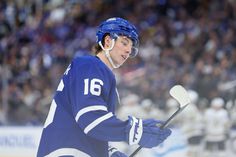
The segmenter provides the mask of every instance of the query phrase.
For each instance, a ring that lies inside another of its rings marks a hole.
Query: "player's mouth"
[[[127,56],[125,55],[120,56],[125,60],[127,59]]]

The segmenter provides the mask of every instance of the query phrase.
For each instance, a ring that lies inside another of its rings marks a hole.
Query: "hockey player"
[[[219,156],[226,156],[225,151],[226,153],[226,139],[227,139],[226,135],[228,134],[229,130],[230,123],[229,122],[229,117],[228,113],[226,109],[224,109],[224,101],[221,97],[217,97],[213,99],[212,99],[210,108],[206,110],[205,115],[204,113],[205,129],[205,137],[206,145],[205,143],[206,149],[205,147],[207,155],[208,154],[212,154],[216,153],[218,157]]]
[[[171,133],[171,129],[160,129],[158,126],[159,121],[153,119],[145,120],[140,119],[130,115],[125,122],[119,119],[115,116],[115,106],[118,100],[115,77],[112,70],[121,66],[128,58],[136,55],[138,51],[138,36],[136,28],[131,23],[124,19],[120,18],[110,18],[105,21],[98,27],[97,36],[96,56],[86,56],[75,58],[68,67],[61,79],[50,108],[43,130],[37,155],[39,157],[66,157],[70,156],[79,157],[126,157],[126,154],[120,152],[116,149],[108,146],[108,141],[126,141],[129,145],[138,144],[146,148],[151,148],[157,146],[165,140]]]

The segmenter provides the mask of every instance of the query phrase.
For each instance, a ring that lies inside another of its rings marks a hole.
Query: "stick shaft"
[[[128,157],[134,157],[142,148],[142,146],[140,146]]]
[[[173,118],[185,108],[185,107],[181,108],[177,108],[179,109],[177,110],[164,122],[160,127],[162,129],[166,127]]]

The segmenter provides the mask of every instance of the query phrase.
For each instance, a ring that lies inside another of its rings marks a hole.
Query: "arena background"
[[[126,18],[136,25],[140,33],[140,49],[138,57],[129,60],[122,68],[115,71],[121,100],[117,113],[120,118],[124,118],[131,114],[144,118],[150,117],[165,120],[176,107],[176,103],[171,100],[168,91],[174,84],[180,84],[193,93],[195,109],[185,112],[172,123],[173,135],[160,147],[149,150],[144,149],[138,156],[163,157],[179,156],[183,157],[220,156],[230,157],[236,155],[236,108],[235,104],[236,90],[236,0],[145,0],[141,1],[129,0],[24,0],[0,0],[0,7],[0,139],[0,157],[31,157],[35,156],[41,131],[55,90],[62,74],[72,58],[78,56],[91,54],[91,48],[95,43],[96,26],[105,19],[116,16]],[[224,103],[221,109],[227,112],[228,119],[225,123],[226,151],[220,152],[217,148],[212,151],[205,150],[208,123],[206,121],[214,118],[205,116],[205,112],[212,107],[212,100],[217,97],[223,98]],[[188,139],[193,131],[200,131],[202,138],[197,145],[188,144]],[[137,147],[131,147],[123,143],[113,143],[121,150],[129,154]],[[187,130],[189,122],[191,119],[190,128],[197,128],[191,131]],[[202,119],[198,117],[191,117],[191,115],[199,115]]]

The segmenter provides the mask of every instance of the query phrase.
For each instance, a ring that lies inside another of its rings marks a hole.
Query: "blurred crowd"
[[[125,1],[106,0],[1,0],[0,9],[0,125],[41,125],[45,120],[53,95],[61,76],[73,57],[91,54],[96,40],[95,36],[97,25],[106,18],[117,16],[126,18],[136,25],[140,33],[140,46],[138,58],[130,59],[121,69],[115,70],[121,99],[125,99],[131,95],[136,95],[141,100],[151,101],[160,111],[166,111],[169,97],[168,90],[175,84],[181,84],[188,89],[196,91],[199,96],[199,108],[206,108],[210,106],[210,101],[216,97],[222,97],[225,103],[233,99],[234,89],[222,90],[219,86],[226,82],[236,80],[236,0],[147,0],[143,1],[127,0]]]

